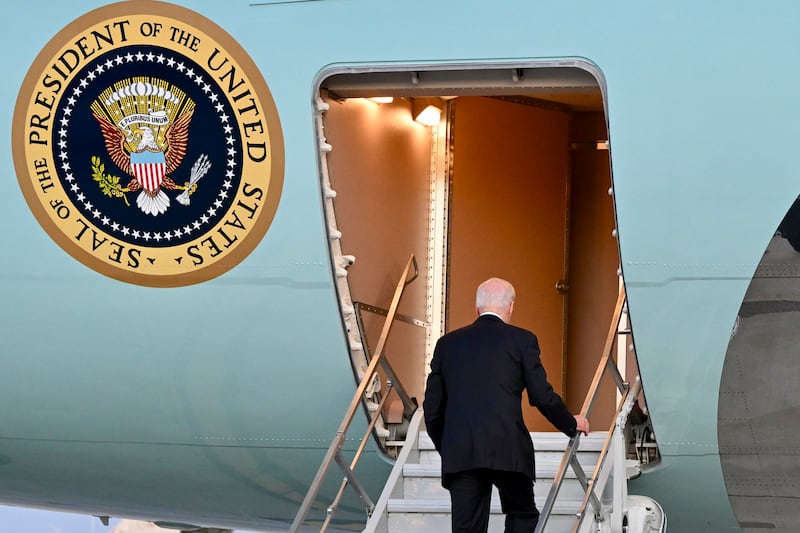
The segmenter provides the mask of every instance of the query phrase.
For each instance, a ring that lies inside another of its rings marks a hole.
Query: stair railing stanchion
[[[389,363],[387,359],[383,358],[381,361],[381,365],[392,383],[396,384],[395,391],[401,400],[404,409],[403,416],[409,420],[418,407],[415,401],[410,398],[405,390],[401,385],[397,375]]]
[[[578,533],[582,521],[586,515],[586,509],[590,503],[599,517],[600,506],[595,504],[591,497],[596,496],[597,485],[596,481],[600,478],[606,459],[613,448],[624,445],[621,441],[624,428],[627,422],[627,418],[641,389],[641,380],[637,377],[632,386],[627,387],[620,402],[620,407],[612,423],[600,454],[592,479],[594,480],[585,496],[577,515],[578,519],[572,533]],[[621,464],[616,466],[624,472],[624,466]],[[625,482],[615,478],[613,483]],[[619,470],[615,475],[620,475]]]
[[[369,423],[365,433],[350,465],[350,471],[354,470],[367,443],[369,436],[373,430],[378,419],[378,415],[381,411],[390,395],[392,388],[391,382],[387,382],[387,391],[377,408]],[[333,501],[329,507],[326,518],[321,527],[320,533],[325,532],[334,516],[346,488],[349,482],[349,477],[346,475],[343,479],[339,489]],[[371,501],[368,506],[374,507]]]

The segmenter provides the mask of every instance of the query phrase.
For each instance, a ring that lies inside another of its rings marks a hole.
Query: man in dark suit
[[[523,390],[527,390],[528,400],[558,429],[572,438],[578,431],[589,434],[589,422],[585,417],[572,415],[548,382],[539,357],[540,352],[536,336],[530,331],[510,325],[515,293],[511,283],[493,277],[478,286],[476,302],[479,318],[473,323],[442,336],[435,347],[423,405],[427,430],[442,459],[442,485],[450,491],[452,506],[452,532],[480,533],[487,532],[492,485],[497,486],[505,519],[505,532],[533,532],[539,516],[533,497],[534,453],[532,441],[523,420],[521,402]]]

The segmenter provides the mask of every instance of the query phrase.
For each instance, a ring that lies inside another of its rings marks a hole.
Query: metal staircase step
[[[412,499],[405,498],[403,499],[390,499],[388,506],[389,513],[405,512],[410,513],[450,513],[451,507],[450,499],[438,498]],[[561,499],[554,505],[554,511],[556,514],[567,515],[574,518],[575,513],[580,506],[582,501],[578,499]],[[493,493],[490,509],[490,513],[497,514],[502,514],[499,497]],[[541,498],[541,503],[537,497],[537,507],[544,501],[546,495]]]
[[[393,533],[427,533],[449,531],[451,526],[450,507],[450,500],[440,499],[390,499],[388,505],[388,532]],[[556,504],[554,511],[548,523],[548,533],[553,532],[558,533],[570,531],[575,519],[575,513],[581,504],[580,500],[566,500]],[[504,519],[500,506],[499,499],[493,498],[490,509],[489,533],[500,533],[504,531]]]
[[[541,451],[553,451],[563,453],[569,441],[568,437],[562,433],[558,432],[535,432],[530,434],[537,454]],[[607,435],[607,432],[590,432],[588,436],[582,436],[580,442],[580,450],[597,452],[601,451]],[[427,450],[435,450],[434,446],[427,432],[420,430],[418,441],[418,446],[420,451]]]
[[[403,495],[407,498],[448,498],[448,492],[441,486],[440,465],[436,464],[406,464],[403,468]],[[541,465],[537,463],[537,468],[536,492],[546,494],[558,469],[559,465],[554,463],[550,463],[546,465]],[[583,497],[584,492],[572,469],[568,469],[561,490],[562,497],[579,499]],[[583,465],[586,471],[591,472],[595,466]]]
[[[441,468],[440,463],[412,463],[403,466],[403,474],[407,477],[432,477],[439,478],[441,473]],[[542,462],[537,453],[536,460],[536,479],[541,480],[554,479],[560,465],[560,459],[558,462],[546,460]],[[596,462],[579,455],[579,461],[584,470],[590,473],[594,469]],[[575,479],[574,471],[570,468],[566,473],[566,478]]]

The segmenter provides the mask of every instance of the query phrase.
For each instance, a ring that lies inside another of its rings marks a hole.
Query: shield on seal
[[[146,150],[141,152],[134,152],[130,154],[131,164],[134,176],[145,191],[152,192],[158,191],[165,175],[165,154],[161,151],[154,151]]]

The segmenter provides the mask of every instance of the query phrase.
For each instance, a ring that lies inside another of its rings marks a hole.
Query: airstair
[[[619,456],[620,447],[625,448],[622,437],[625,432],[612,430],[613,450],[608,449],[608,432],[593,432],[580,440],[580,449],[573,455],[582,472],[595,472],[598,509],[592,513],[585,479],[577,469],[562,469],[565,453],[572,441],[559,432],[539,432],[531,434],[536,454],[535,464],[537,477],[534,489],[537,507],[543,512],[537,532],[558,533],[660,533],[665,531],[666,521],[661,507],[649,498],[627,494],[627,479],[639,474],[638,462],[621,457],[607,458],[609,451]],[[418,410],[410,424],[406,441],[363,533],[429,533],[450,531],[450,495],[441,485],[440,458],[423,427],[422,412]],[[490,510],[489,533],[504,532],[504,519],[497,494],[494,489]]]
[[[419,430],[423,423],[420,411],[412,421],[407,442],[393,469],[382,496],[378,501],[372,518],[365,529],[365,533],[414,533],[450,531],[450,505],[449,494],[441,485],[440,458],[426,432]],[[536,467],[537,477],[535,488],[537,507],[543,509],[548,492],[558,471],[564,451],[569,441],[563,434],[550,432],[531,433],[536,453]],[[554,506],[547,531],[571,531],[584,496],[584,491],[574,473],[568,473],[561,490],[561,496]],[[605,433],[592,433],[583,439],[577,457],[585,472],[594,470],[605,440]],[[501,512],[499,499],[495,490],[492,496],[489,532],[502,532],[504,528],[504,516]]]
[[[614,357],[615,347],[626,346],[631,333],[621,320],[624,314],[626,292],[621,288],[602,356],[580,413],[589,418],[604,376],[612,377],[618,392],[617,410],[608,431],[568,438],[558,433],[533,433],[537,479],[535,489],[540,519],[535,533],[662,533],[666,527],[666,517],[658,503],[648,497],[628,495],[627,480],[641,473],[640,466],[651,461],[653,452],[657,453],[649,422],[637,422],[635,408],[642,393],[638,375],[632,383],[623,379]],[[383,356],[383,349],[392,324],[397,317],[397,307],[405,286],[416,277],[416,260],[411,255],[396,288],[375,352],[370,358],[354,396],[290,529],[291,533],[299,532],[331,466],[335,461],[345,476],[320,531],[325,531],[332,521],[343,493],[349,485],[361,499],[367,514],[365,533],[422,533],[448,531],[450,527],[450,496],[441,486],[439,456],[423,427],[423,411],[403,392],[399,382],[394,390],[402,398],[404,407],[404,441],[392,442],[383,436],[381,448],[400,449],[388,480],[375,504],[359,481],[354,471],[365,445],[374,434],[387,393],[375,409],[370,409],[370,422],[352,461],[348,465],[342,454],[346,433],[357,410],[369,397],[368,390],[380,365],[395,382],[394,372]],[[504,531],[504,520],[497,496],[493,493],[489,532]]]

